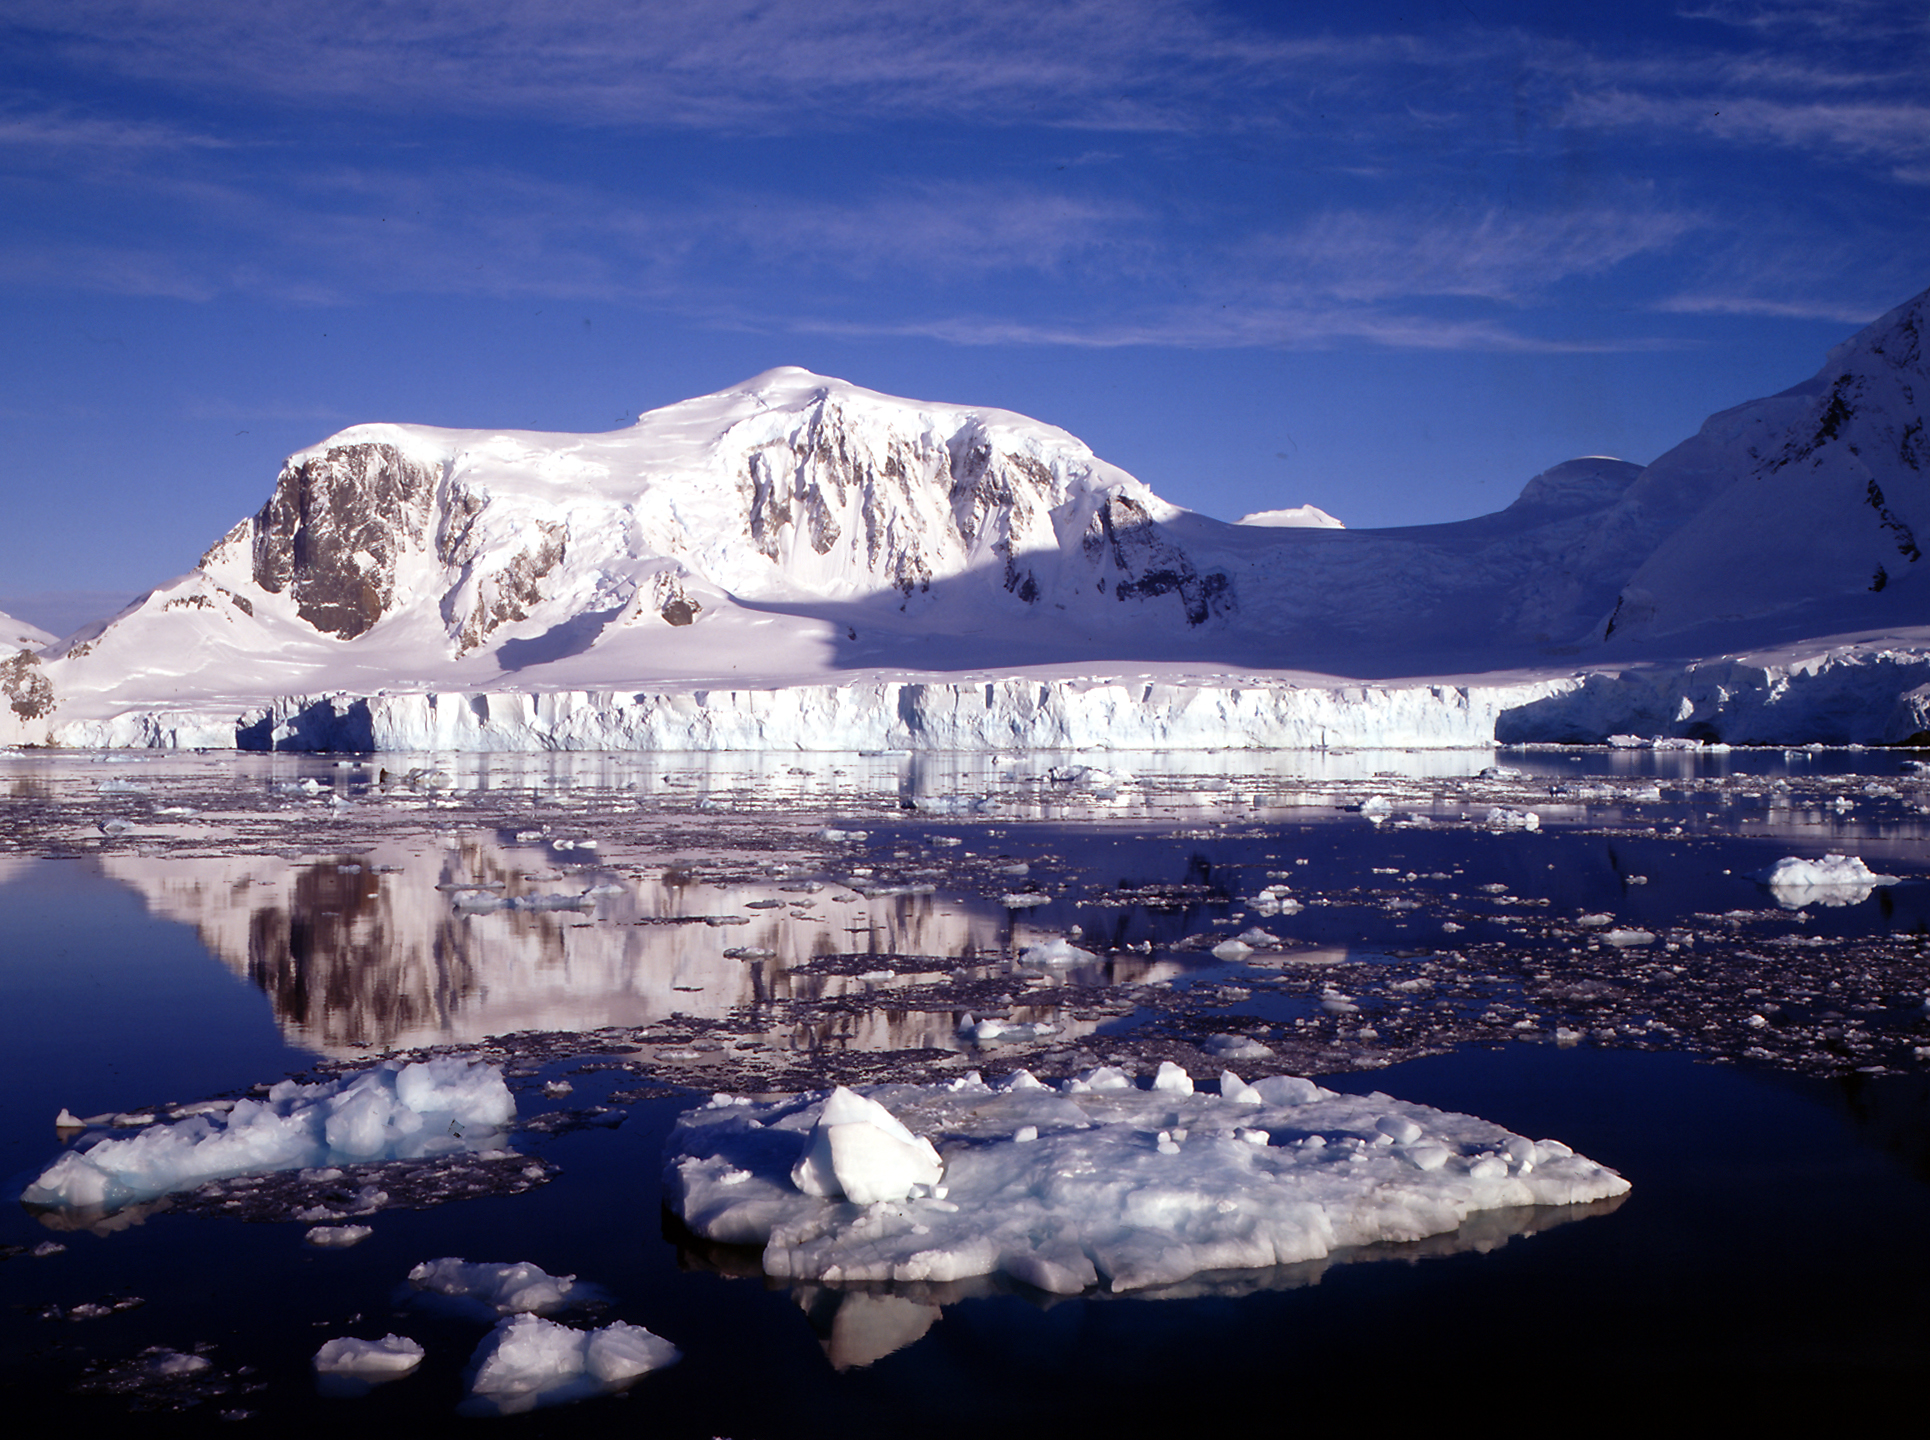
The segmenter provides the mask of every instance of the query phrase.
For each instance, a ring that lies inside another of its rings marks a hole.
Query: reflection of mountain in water
[[[864,895],[782,871],[767,878],[711,882],[677,866],[612,868],[551,844],[507,845],[473,834],[428,851],[389,843],[348,855],[297,860],[258,856],[187,859],[108,854],[100,862],[108,874],[140,891],[155,912],[193,926],[212,953],[266,992],[292,1041],[325,1053],[469,1042],[516,1031],[587,1031],[606,1026],[642,1026],[677,1013],[711,1019],[780,1001],[860,997],[869,1002],[770,1038],[793,1049],[956,1047],[954,1014],[891,1006],[890,992],[929,974],[1004,963],[1007,917],[992,905],[932,894]],[[854,974],[803,969],[828,955],[880,956],[879,966]]]

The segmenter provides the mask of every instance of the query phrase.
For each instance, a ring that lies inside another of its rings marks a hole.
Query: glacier
[[[7,622],[12,653],[0,662],[0,744],[346,750],[1211,748],[1458,747],[1513,741],[1599,741],[1618,733],[1743,743],[1898,743],[1929,733],[1930,635],[1918,536],[1930,536],[1930,491],[1922,487],[1925,294],[1846,339],[1811,380],[1712,416],[1697,434],[1646,466],[1598,455],[1551,466],[1500,512],[1450,524],[1353,531],[1301,506],[1223,522],[1176,507],[1060,429],[1010,412],[902,399],[792,367],[650,413],[610,434],[542,434],[391,424],[356,425],[288,459],[265,506],[211,546],[198,567],[104,622],[57,641]]]

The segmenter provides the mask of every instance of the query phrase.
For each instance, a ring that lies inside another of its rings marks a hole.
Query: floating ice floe
[[[371,1227],[364,1225],[314,1225],[306,1232],[304,1238],[305,1243],[315,1248],[336,1249],[351,1247],[366,1239],[373,1233]]]
[[[586,1332],[526,1314],[502,1321],[480,1345],[469,1366],[469,1395],[458,1410],[469,1415],[518,1414],[538,1407],[568,1403],[623,1390],[649,1371],[669,1366],[682,1357],[676,1346],[642,1327],[620,1322]]]
[[[1483,822],[1486,827],[1497,830],[1514,830],[1535,831],[1540,828],[1540,816],[1532,810],[1516,810],[1505,807],[1492,807],[1487,812]]]
[[[1643,929],[1628,927],[1620,927],[1601,932],[1600,940],[1609,945],[1623,948],[1647,946],[1655,943],[1657,938],[1654,933]]]
[[[590,912],[596,908],[595,893],[565,894],[536,894],[517,896],[494,895],[482,890],[466,890],[456,895],[452,905],[460,914],[486,914],[504,911],[539,913],[558,911]]]
[[[1098,957],[1096,953],[1074,945],[1069,939],[1059,937],[1039,944],[1022,948],[1018,958],[1021,966],[1056,966],[1073,965],[1096,961]]]
[[[1026,1043],[1060,1033],[1061,1026],[1049,1021],[1021,1022],[991,1018],[980,1020],[968,1013],[961,1022],[957,1030],[959,1037],[978,1045]]]
[[[1606,1200],[1629,1190],[1623,1177],[1551,1140],[1532,1141],[1488,1122],[1374,1095],[1344,1096],[1291,1076],[1246,1083],[1228,1071],[1217,1095],[1195,1093],[1186,1072],[1168,1062],[1148,1091],[1109,1066],[1050,1090],[1024,1075],[993,1090],[974,1075],[948,1086],[897,1085],[752,1103],[721,1096],[680,1119],[666,1150],[665,1195],[694,1233],[719,1243],[763,1246],[762,1266],[770,1276],[826,1282],[948,1282],[998,1272],[1048,1292],[1075,1293],[1100,1284],[1119,1292],[1175,1284],[1201,1272],[1297,1264],[1347,1247],[1410,1241],[1454,1231],[1476,1211]]]
[[[408,1337],[390,1334],[374,1341],[343,1337],[329,1340],[320,1347],[313,1360],[321,1393],[335,1397],[350,1397],[366,1393],[373,1386],[403,1378],[419,1367],[425,1355],[423,1346]]]
[[[500,1130],[514,1119],[515,1103],[498,1068],[453,1056],[406,1064],[395,1061],[332,1081],[306,1084],[286,1079],[261,1097],[196,1107],[199,1112],[174,1122],[153,1124],[127,1139],[106,1138],[62,1155],[22,1192],[22,1202],[35,1207],[106,1211],[232,1176],[487,1149],[501,1142]]]
[[[578,1280],[572,1275],[553,1276],[531,1262],[468,1262],[452,1256],[418,1264],[409,1272],[408,1281],[413,1290],[453,1305],[457,1309],[487,1320],[518,1314],[547,1315],[607,1300],[601,1288]]]
[[[1859,857],[1830,854],[1814,860],[1786,856],[1765,870],[1750,876],[1767,887],[1781,907],[1798,910],[1810,904],[1838,907],[1859,903],[1870,897],[1876,887],[1898,883],[1900,877],[1872,873]]]
[[[1265,1059],[1275,1054],[1272,1049],[1253,1037],[1227,1033],[1219,1033],[1211,1036],[1199,1047],[1206,1053],[1220,1060],[1242,1060]]]

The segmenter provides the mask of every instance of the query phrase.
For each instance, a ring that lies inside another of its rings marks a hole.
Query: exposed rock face
[[[0,695],[6,699],[13,714],[22,721],[44,719],[51,715],[55,707],[54,692],[50,681],[41,671],[39,660],[33,652],[23,649],[0,663]]]
[[[439,475],[434,468],[407,460],[393,445],[348,444],[292,462],[280,473],[274,494],[253,522],[253,578],[266,592],[291,591],[301,617],[320,631],[347,640],[363,634],[386,614],[394,598],[397,560],[402,547],[420,547],[431,517]]]
[[[1178,593],[1189,625],[1198,626],[1215,616],[1229,615],[1236,607],[1230,576],[1220,569],[1201,575],[1183,550],[1170,539],[1141,504],[1127,496],[1115,495],[1098,511],[1082,542],[1087,558],[1109,557],[1113,571],[1111,593],[1120,601]],[[1097,588],[1105,590],[1108,578],[1102,575]]]
[[[693,624],[703,609],[702,605],[687,592],[680,575],[666,570],[656,575],[651,588],[651,606],[665,622],[673,626],[682,627]]]
[[[531,544],[512,555],[506,564],[478,582],[476,604],[459,637],[459,654],[476,648],[500,626],[525,620],[544,597],[542,582],[563,561],[566,551],[566,531],[562,523],[537,521],[531,528],[536,532]]]

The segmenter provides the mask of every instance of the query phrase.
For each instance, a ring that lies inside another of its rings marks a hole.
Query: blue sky
[[[179,572],[267,495],[283,455],[359,420],[591,431],[780,364],[800,364],[891,393],[1012,408],[1063,426],[1176,502],[1220,516],[1313,502],[1357,527],[1454,519],[1502,507],[1537,469],[1583,453],[1651,460],[1717,410],[1805,379],[1834,342],[1930,283],[1930,6],[1864,3],[1262,5],[1161,0],[813,0],[801,2],[0,0],[0,505],[0,598],[64,589],[137,591]]]

